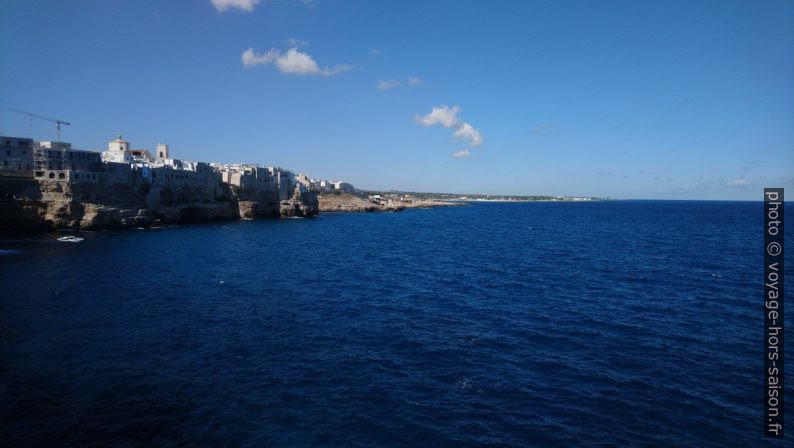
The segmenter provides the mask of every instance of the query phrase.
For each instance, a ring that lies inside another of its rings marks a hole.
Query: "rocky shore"
[[[391,199],[377,198],[361,196],[347,193],[332,193],[326,194],[318,195],[319,207],[319,212],[378,212],[401,211],[407,208],[425,208],[451,206],[458,206],[463,204],[454,202],[406,197]]]
[[[12,180],[4,179],[0,183],[0,231],[71,229],[94,230],[113,228],[147,227],[159,224],[223,220],[314,216],[320,211],[316,193],[296,188],[291,197],[280,201],[275,194],[263,194],[253,197],[240,197],[233,189],[229,189],[212,201],[199,201],[184,197],[172,197],[167,190],[158,190],[156,200],[152,196],[152,191],[138,188],[134,185],[115,185],[110,189],[97,185],[50,181]]]
[[[3,179],[0,183],[0,231],[48,230],[61,229],[92,230],[148,227],[162,224],[229,220],[289,217],[310,217],[322,212],[394,212],[412,208],[459,206],[463,203],[407,196],[393,197],[369,196],[365,194],[335,193],[319,194],[315,191],[295,188],[292,195],[281,201],[275,193],[228,188],[212,201],[198,199],[183,195],[174,195],[167,189],[152,190],[135,184],[102,185],[53,181]]]
[[[462,203],[412,197],[383,198],[345,193],[320,194],[296,188],[289,199],[279,201],[277,196],[265,194],[251,195],[231,188],[213,201],[198,201],[188,198],[171,196],[167,190],[157,191],[157,201],[152,200],[152,192],[132,185],[116,185],[111,189],[101,186],[54,181],[4,180],[0,184],[0,231],[72,229],[79,230],[92,230],[148,227],[162,224],[227,220],[291,217],[310,217],[322,212],[396,212],[411,208],[425,208],[463,205]]]

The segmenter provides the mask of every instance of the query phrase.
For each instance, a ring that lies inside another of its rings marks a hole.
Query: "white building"
[[[152,155],[148,149],[131,149],[130,143],[125,141],[120,134],[117,138],[108,143],[108,150],[102,153],[102,159],[104,162],[127,163],[133,163],[137,166],[145,165],[160,166],[170,166],[175,169],[181,169],[194,170],[190,166],[182,168],[182,161],[170,158],[169,145],[160,143],[156,144],[155,156]]]
[[[334,183],[334,190],[352,194],[355,190],[352,184],[346,182],[338,181]]]
[[[147,149],[131,149],[130,152],[134,161],[139,162],[149,162],[153,161],[151,154]]]
[[[127,163],[133,162],[134,158],[130,149],[129,142],[123,140],[120,134],[116,139],[109,142],[108,145],[108,150],[102,153],[102,161],[106,162]]]
[[[170,158],[169,151],[169,146],[166,144],[158,143],[156,146],[156,157],[161,160]]]

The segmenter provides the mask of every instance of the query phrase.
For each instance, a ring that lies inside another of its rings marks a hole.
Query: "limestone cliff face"
[[[316,192],[310,191],[301,192],[298,186],[296,186],[291,197],[285,201],[281,201],[280,206],[280,216],[285,217],[308,217],[317,215],[319,212],[319,203]]]
[[[339,194],[328,194],[322,195],[319,199],[319,210],[322,212],[366,212],[389,211],[400,211],[404,209],[404,206],[397,204],[380,204],[363,198],[358,196],[346,193]]]
[[[82,207],[82,213],[79,217],[79,221],[62,222],[52,217],[47,221],[52,223],[54,227],[64,227],[77,228],[91,230],[113,228],[140,227],[149,226],[152,222],[152,217],[148,210],[144,208],[135,207],[131,208],[122,208],[100,204],[87,203],[79,205]]]
[[[237,201],[240,219],[276,218],[280,216],[280,208],[278,194],[276,191],[259,190],[241,190],[237,187],[233,187],[232,192]]]
[[[280,206],[278,201],[248,201],[242,200],[237,202],[238,206],[239,219],[249,219],[278,218],[280,215]]]
[[[318,212],[316,193],[296,191],[287,201],[279,201],[276,195],[241,198],[246,193],[221,187],[214,201],[199,201],[176,197],[165,189],[153,189],[145,183],[105,185],[101,184],[57,181],[41,181],[0,178],[0,230],[10,230],[55,229],[66,228],[91,230],[113,228],[146,227],[156,223],[195,222],[223,219],[243,219],[272,218],[282,216],[315,216]]]

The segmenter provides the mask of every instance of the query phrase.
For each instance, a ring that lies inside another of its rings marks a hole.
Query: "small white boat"
[[[73,236],[63,236],[65,237],[61,237],[57,238],[58,241],[65,242],[70,242],[75,243],[83,241],[84,239],[79,237]]]

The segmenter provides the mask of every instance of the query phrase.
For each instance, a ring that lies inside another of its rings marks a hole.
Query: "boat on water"
[[[83,241],[84,239],[79,237],[73,236],[65,236],[57,238],[58,241],[65,242],[70,242],[75,243]]]

